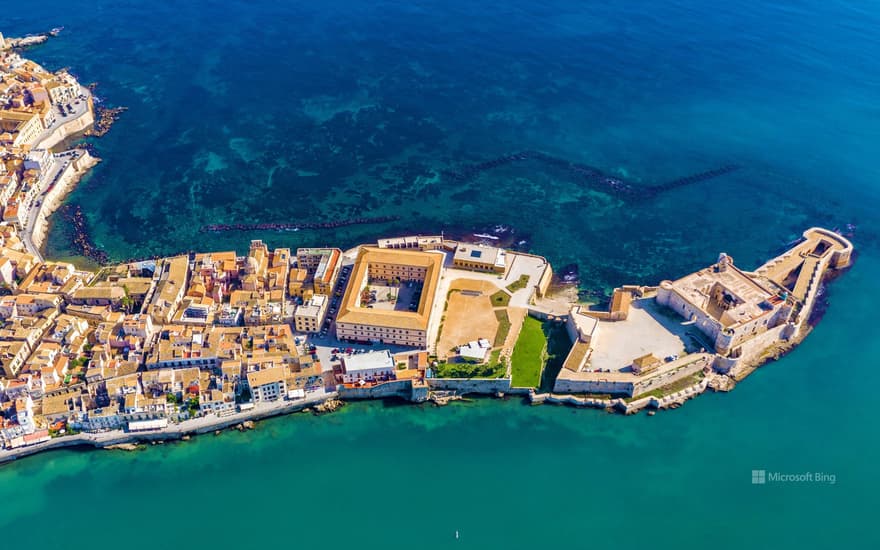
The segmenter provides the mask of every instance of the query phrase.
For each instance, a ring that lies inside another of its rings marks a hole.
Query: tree
[[[134,304],[134,299],[130,296],[129,291],[126,285],[123,285],[123,289],[124,295],[121,301],[121,305],[125,312],[129,314],[132,312]]]

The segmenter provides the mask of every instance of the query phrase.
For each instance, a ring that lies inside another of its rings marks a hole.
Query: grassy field
[[[502,378],[506,373],[506,366],[499,360],[500,350],[494,350],[491,354],[487,362],[483,364],[459,363],[452,363],[440,362],[434,369],[435,376],[439,378]]]
[[[506,286],[507,290],[513,293],[521,289],[525,288],[528,283],[529,279],[529,275],[521,275],[518,280]]]
[[[510,299],[510,295],[502,290],[500,290],[491,296],[491,302],[494,307],[505,307],[509,305]]]
[[[495,311],[495,315],[498,321],[498,328],[494,340],[493,347],[499,347],[503,346],[511,327],[511,323],[506,309],[500,309]]]
[[[512,374],[512,387],[538,387],[541,379],[541,374],[547,355],[547,339],[541,322],[531,317],[526,317],[511,358]]]

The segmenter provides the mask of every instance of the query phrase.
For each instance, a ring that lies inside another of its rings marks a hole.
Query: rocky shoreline
[[[127,111],[128,107],[119,107],[109,108],[100,106],[96,108],[96,119],[92,127],[86,130],[82,135],[89,137],[100,137],[105,135],[123,112]]]
[[[81,207],[75,204],[65,204],[58,209],[58,211],[65,223],[69,225],[73,233],[71,237],[71,241],[74,251],[87,258],[101,265],[105,265],[109,262],[109,258],[108,254],[99,248],[92,240],[87,228],[87,223]]]
[[[47,32],[27,35],[23,37],[13,38],[7,38],[6,41],[8,46],[16,50],[22,50],[32,46],[38,45],[46,42],[50,38],[58,36],[63,29],[63,27],[57,27]]]

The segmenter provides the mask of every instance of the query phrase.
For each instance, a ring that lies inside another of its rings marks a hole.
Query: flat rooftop
[[[672,282],[672,287],[681,295],[702,311],[708,314],[726,327],[750,321],[773,309],[765,304],[777,293],[760,284],[752,277],[743,272],[730,263],[722,269],[718,269],[717,264],[688,275]],[[712,295],[721,295],[731,303],[731,307],[725,309],[717,305]]]
[[[384,238],[377,241],[378,248],[418,248],[427,245],[441,245],[444,239],[439,235],[434,236],[410,236],[391,238]]]
[[[346,371],[348,373],[366,370],[372,370],[386,368],[394,368],[395,362],[389,350],[382,350],[380,351],[373,351],[361,354],[356,354],[348,356],[343,359]]]
[[[410,330],[427,330],[440,278],[444,258],[442,254],[404,249],[382,249],[364,246],[360,251],[337,317],[337,323],[356,324]],[[423,267],[427,270],[417,311],[386,310],[361,307],[359,303],[362,282],[366,280],[370,264]]]
[[[474,244],[459,244],[455,251],[454,260],[462,261],[475,262],[491,265],[504,266],[506,259],[504,250],[496,247]]]

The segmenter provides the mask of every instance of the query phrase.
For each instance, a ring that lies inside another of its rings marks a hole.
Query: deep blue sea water
[[[57,452],[0,469],[3,540],[49,547],[124,540],[127,547],[200,546],[531,547],[565,544],[576,549],[601,544],[732,548],[878,546],[880,537],[870,528],[877,499],[878,432],[873,407],[878,345],[872,293],[880,274],[877,207],[880,202],[880,8],[870,2],[668,1],[430,2],[122,1],[48,2],[39,10],[3,11],[0,30],[10,36],[65,25],[63,34],[27,54],[51,68],[68,66],[108,104],[129,107],[108,135],[93,142],[103,161],[68,199],[85,211],[93,239],[116,259],[190,249],[245,248],[252,237],[277,245],[353,244],[394,233],[471,232],[502,224],[514,227],[525,247],[558,265],[578,264],[582,289],[604,291],[623,283],[649,284],[707,265],[725,250],[744,268],[753,268],[810,225],[856,226],[856,266],[830,288],[828,312],[815,332],[793,354],[760,370],[730,394],[705,396],[672,413],[626,418],[588,411],[484,401],[441,409],[358,404],[330,417],[297,416],[265,422],[255,433],[222,435],[134,454]],[[721,178],[636,201],[613,196],[555,168],[529,161],[498,168],[465,182],[450,181],[443,172],[524,149],[598,167],[643,187],[735,162],[742,169]],[[400,222],[288,233],[200,233],[204,223],[298,222],[394,214]],[[837,483],[750,483],[753,470],[833,473]],[[50,236],[49,255],[70,255],[70,237],[59,222]],[[59,513],[71,520],[63,529],[33,529]]]

